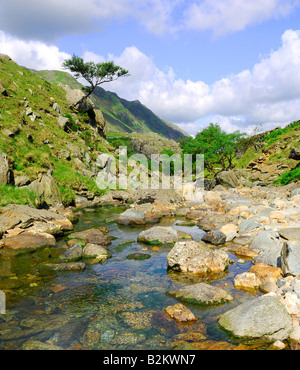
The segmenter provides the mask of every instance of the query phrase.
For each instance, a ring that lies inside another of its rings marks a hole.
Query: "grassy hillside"
[[[15,176],[24,175],[28,176],[32,182],[41,173],[46,173],[49,169],[53,169],[53,176],[56,180],[66,202],[73,200],[75,192],[84,189],[91,191],[98,192],[94,179],[85,177],[77,171],[73,157],[65,159],[61,156],[62,151],[71,150],[66,146],[70,144],[76,147],[83,157],[88,154],[92,160],[96,159],[99,151],[107,152],[111,146],[90,127],[88,117],[70,111],[68,103],[65,99],[65,91],[57,85],[50,83],[30,70],[19,66],[13,62],[0,59],[0,152],[6,153]],[[57,119],[60,115],[68,117],[72,124],[71,129],[66,133],[60,126]],[[1,187],[0,196],[8,195],[5,188]],[[57,103],[61,109],[61,115],[54,108]],[[85,163],[88,169],[89,163]]]
[[[141,133],[154,132],[164,137],[176,140],[188,136],[188,134],[183,131],[177,126],[162,119],[156,115],[149,109],[138,101],[134,101],[130,102],[121,98],[117,94],[104,90],[103,88],[97,87],[91,97],[91,99],[94,103],[102,112],[108,124],[108,131],[112,133],[116,132],[127,133],[136,132]],[[35,71],[35,72],[49,81],[66,84],[73,88],[81,89],[82,85],[68,73],[59,71]]]

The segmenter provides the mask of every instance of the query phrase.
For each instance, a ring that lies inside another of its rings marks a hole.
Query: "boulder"
[[[244,272],[246,273],[238,274],[234,279],[234,285],[237,289],[250,290],[258,289],[261,283],[261,281],[257,276],[256,274],[249,272]]]
[[[171,227],[166,227],[156,226],[146,230],[142,231],[138,236],[137,241],[142,242],[150,244],[170,244],[174,243],[178,241],[178,234],[176,230]]]
[[[15,177],[15,185],[16,187],[20,187],[29,185],[31,181],[30,180],[27,176],[23,175]]]
[[[295,276],[299,274],[300,274],[300,241],[289,241],[284,243],[281,253],[281,259],[282,269],[284,274],[287,275],[287,274]]]
[[[105,246],[110,245],[111,243],[110,239],[104,236],[103,232],[101,230],[93,228],[94,229],[90,229],[83,231],[70,234],[68,237],[69,240],[74,239],[82,240],[84,243],[89,244],[95,244]]]
[[[222,232],[217,230],[212,230],[214,231],[210,231],[201,239],[204,241],[210,243],[214,245],[220,245],[225,243],[226,241],[227,236]]]
[[[144,212],[137,211],[130,209],[127,210],[118,216],[117,221],[119,224],[126,225],[141,225],[146,223],[145,216]]]
[[[93,258],[97,259],[106,260],[107,258],[111,257],[111,255],[107,250],[107,249],[100,245],[88,243],[84,248],[83,251],[83,257],[86,258]]]
[[[300,228],[292,227],[287,227],[289,228],[285,228],[278,230],[278,231],[281,237],[290,241],[300,241]]]
[[[60,191],[57,184],[55,180],[51,175],[47,174],[43,174],[40,178],[34,181],[29,185],[28,184],[28,189],[34,192],[39,197],[38,204],[40,206],[46,205],[51,206],[56,205],[62,203],[62,199]]]
[[[56,242],[55,237],[49,234],[45,233],[38,233],[27,231],[26,231],[14,236],[3,238],[3,244],[4,248],[9,249],[16,251],[21,251],[25,250],[29,251],[36,250],[40,248],[55,246]]]
[[[300,147],[296,148],[293,148],[290,153],[289,156],[289,158],[296,160],[300,160]]]
[[[167,262],[170,268],[178,271],[195,273],[195,274],[218,273],[223,272],[228,266],[229,259],[227,253],[221,250],[214,250],[203,244],[193,241],[186,241],[184,242],[177,242],[167,256]]]
[[[180,288],[176,290],[171,290],[167,292],[167,296],[168,295],[177,299],[181,301],[186,302],[192,304],[198,304],[204,306],[213,306],[223,304],[232,301],[233,297],[228,293],[224,290],[218,287],[203,283],[199,283]]]
[[[60,259],[65,261],[68,262],[74,262],[79,261],[82,257],[83,254],[82,247],[80,244],[76,244],[73,246],[60,256]]]
[[[235,188],[239,186],[240,184],[240,182],[235,173],[233,170],[229,170],[227,171],[223,171],[216,174],[212,181],[212,185],[210,186],[214,187],[218,185],[222,185],[225,188]]]
[[[268,343],[278,340],[286,340],[293,331],[292,319],[288,313],[284,305],[277,299],[276,295],[270,294],[262,296],[253,300],[250,300],[223,314],[219,321],[220,326],[231,333],[236,337],[246,339],[256,340]]]
[[[264,263],[274,267],[280,267],[280,261],[281,251],[282,247],[280,242],[275,233],[270,231],[260,230],[251,243],[249,247],[260,254],[254,258],[254,263]]]

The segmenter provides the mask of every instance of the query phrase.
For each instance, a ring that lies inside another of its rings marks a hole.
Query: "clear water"
[[[106,227],[114,238],[108,249],[113,256],[102,264],[86,262],[86,270],[79,272],[60,272],[41,274],[39,266],[46,261],[52,263],[58,261],[58,256],[65,251],[66,242],[64,238],[58,241],[58,246],[18,257],[14,259],[0,259],[0,289],[6,292],[6,315],[0,315],[0,349],[20,349],[32,340],[67,349],[104,349],[108,350],[121,349],[172,349],[181,342],[212,341],[234,343],[218,326],[217,322],[220,315],[235,306],[258,295],[235,289],[233,283],[234,275],[248,270],[251,263],[238,264],[236,256],[230,255],[233,262],[226,273],[214,278],[189,275],[168,271],[166,258],[171,247],[162,246],[155,248],[136,242],[138,233],[146,226],[136,227],[120,226],[111,220],[125,208],[104,208],[91,212],[83,213],[75,227],[75,232],[102,226]],[[169,318],[163,309],[178,302],[165,294],[169,289],[204,281],[223,288],[234,296],[234,302],[217,307],[205,309],[198,306],[188,306],[199,319],[196,324],[180,324]],[[177,218],[162,218],[160,225],[174,225],[178,229],[191,234],[195,240],[200,239],[204,233],[196,227],[176,226]],[[138,261],[125,259],[128,255],[136,252],[148,253],[152,258]]]

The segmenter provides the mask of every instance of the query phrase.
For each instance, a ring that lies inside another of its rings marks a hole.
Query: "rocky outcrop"
[[[48,210],[39,210],[28,206],[20,205],[9,205],[1,209],[3,210],[0,215],[0,235],[14,228],[23,229],[35,228],[44,227],[49,233],[51,228],[53,234],[58,234],[62,232],[69,231],[73,229],[73,225],[69,219],[62,215],[53,212]]]
[[[66,92],[66,99],[70,104],[71,107],[77,111],[83,113],[87,113],[89,117],[90,121],[90,125],[95,128],[95,129],[99,135],[105,138],[106,134],[107,123],[100,109],[95,108],[94,104],[91,99],[85,97],[84,92],[78,89],[73,89],[66,85],[59,85],[63,87]]]

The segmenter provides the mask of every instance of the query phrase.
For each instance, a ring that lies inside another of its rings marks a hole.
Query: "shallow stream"
[[[136,242],[138,233],[146,226],[134,227],[121,226],[111,220],[116,214],[123,212],[124,208],[107,207],[82,213],[74,231],[78,231],[105,226],[113,238],[112,243],[108,248],[113,257],[104,262],[92,264],[86,261],[86,270],[79,272],[53,272],[46,275],[41,274],[39,266],[46,261],[56,262],[66,246],[66,238],[58,239],[57,247],[43,250],[11,259],[0,259],[0,290],[4,290],[6,295],[6,315],[0,315],[0,349],[15,349],[30,348],[37,345],[35,341],[46,343],[49,349],[59,347],[66,349],[99,349],[112,350],[116,349],[147,350],[169,349],[192,342],[206,343],[225,342],[229,344],[238,344],[219,328],[217,321],[220,314],[250,299],[257,297],[260,293],[248,293],[234,288],[233,281],[235,275],[246,271],[251,267],[251,262],[240,263],[234,254],[229,254],[232,262],[225,274],[216,278],[187,275],[168,271],[166,257],[172,246],[149,246]],[[233,295],[235,301],[218,307],[204,309],[198,306],[187,305],[200,320],[193,324],[179,324],[165,314],[164,308],[179,302],[165,294],[169,290],[200,281],[204,281],[225,289]],[[175,226],[181,219],[168,217],[161,220],[160,225],[173,227],[192,235],[195,240],[200,240],[204,233],[197,227]],[[130,260],[125,257],[135,252],[150,254],[151,258],[142,260]]]

